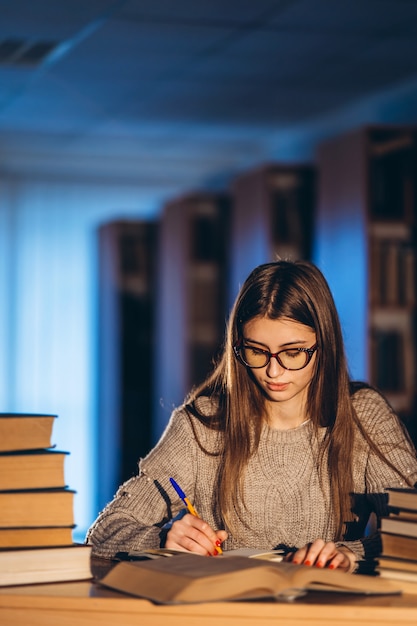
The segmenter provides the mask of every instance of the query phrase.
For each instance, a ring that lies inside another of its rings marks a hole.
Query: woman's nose
[[[270,377],[275,377],[280,375],[284,372],[287,371],[282,367],[278,361],[277,357],[275,355],[271,355],[270,361],[269,362],[267,366],[267,372]]]

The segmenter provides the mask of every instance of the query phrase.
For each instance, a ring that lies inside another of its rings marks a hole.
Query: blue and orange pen
[[[188,510],[190,514],[196,517],[199,517],[198,513],[188,498],[175,480],[171,476],[170,481],[173,487],[178,495],[184,503]],[[215,545],[215,548],[218,554],[222,554],[222,550],[219,545]]]

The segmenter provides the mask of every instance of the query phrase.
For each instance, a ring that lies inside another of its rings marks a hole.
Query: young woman
[[[231,312],[223,353],[213,373],[173,414],[157,446],[139,463],[139,475],[123,484],[89,530],[87,540],[95,555],[111,558],[117,553],[162,546],[214,556],[220,544],[223,550],[245,547],[263,549],[284,548],[293,562],[352,571],[376,558],[381,548],[378,533],[370,534],[366,531],[371,512],[378,518],[387,513],[386,487],[415,485],[417,478],[416,452],[400,421],[381,395],[368,386],[350,383],[340,325],[332,295],[322,273],[311,263],[279,261],[258,266],[247,278]],[[199,517],[188,514],[169,479],[173,476],[198,511]]]

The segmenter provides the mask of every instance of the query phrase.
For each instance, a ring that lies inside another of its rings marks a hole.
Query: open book
[[[271,561],[280,561],[284,558],[285,552],[281,549],[262,550],[251,548],[238,548],[222,552],[222,558],[229,558],[233,556],[244,556],[244,557],[261,559]],[[120,553],[117,555],[120,560],[139,560],[156,559],[162,557],[170,557],[184,554],[183,550],[172,549],[168,548],[150,548],[142,550]]]
[[[117,564],[100,582],[107,587],[136,596],[146,598],[160,604],[209,602],[216,601],[271,598],[292,598],[305,593],[309,589],[367,594],[388,594],[399,593],[399,587],[392,581],[360,575],[352,575],[338,571],[298,565],[287,562],[273,562],[243,556],[219,557],[205,557],[194,554],[186,553],[166,558],[142,561],[124,561]]]

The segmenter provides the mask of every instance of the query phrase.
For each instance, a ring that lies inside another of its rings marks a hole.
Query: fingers
[[[218,530],[217,532],[216,530],[217,539],[222,543],[227,539],[228,535],[228,534],[226,531],[222,530]]]
[[[350,550],[342,548],[337,548],[334,542],[325,542],[320,539],[318,539],[313,542],[299,549],[290,555],[289,560],[296,564],[303,564],[308,566],[325,567],[332,569],[338,568],[344,571],[351,571],[355,561],[355,556]]]
[[[217,555],[218,553],[216,546],[220,546],[223,541],[228,537],[226,531],[219,531],[215,532],[205,521],[197,517],[187,514],[181,519],[174,522],[167,535],[165,546],[168,548],[192,552],[203,555]]]

